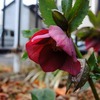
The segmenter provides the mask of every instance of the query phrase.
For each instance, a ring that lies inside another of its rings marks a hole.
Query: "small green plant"
[[[56,95],[53,90],[47,88],[45,89],[34,89],[31,94],[32,96],[32,100],[55,100],[56,99]]]

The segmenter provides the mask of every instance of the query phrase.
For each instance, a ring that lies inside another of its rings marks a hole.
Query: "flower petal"
[[[76,56],[75,51],[73,45],[73,43],[70,37],[69,39],[67,36],[61,28],[57,26],[50,26],[49,30],[49,34],[56,42],[57,46],[61,47],[65,52],[71,56],[75,55],[73,56],[75,57]]]
[[[48,29],[45,29],[41,30],[35,33],[31,38],[31,39],[35,37],[35,36],[47,34],[48,33]]]
[[[39,63],[38,61],[39,55],[44,45],[34,45],[30,42],[29,41],[26,45],[26,49],[28,53],[29,58],[34,61],[34,62]]]
[[[43,47],[49,40],[49,37],[51,37],[47,34],[48,30],[43,30],[36,32],[30,40],[30,41],[26,43],[26,49],[28,53],[29,58],[37,63],[38,63],[38,58],[41,51]]]
[[[86,39],[85,43],[86,45],[86,49],[88,49],[95,46],[98,42],[97,40],[90,39]]]
[[[76,75],[80,72],[81,66],[79,61],[74,62],[72,58],[72,57],[69,56],[66,60],[65,64],[59,69],[64,70],[68,72],[73,75]]]
[[[52,47],[52,45],[46,45],[42,50],[39,57],[39,61],[40,65],[45,72],[50,72],[55,71],[55,70],[60,68],[64,63],[66,59],[66,55],[67,56],[65,52],[63,51],[54,51]]]
[[[94,47],[94,49],[97,53],[100,49],[100,42],[98,40],[98,42]]]
[[[42,30],[34,34],[30,41],[34,44],[39,43],[41,43],[39,42],[45,39],[50,37],[49,33],[48,35],[48,30]],[[43,32],[43,33],[42,34],[42,32]]]

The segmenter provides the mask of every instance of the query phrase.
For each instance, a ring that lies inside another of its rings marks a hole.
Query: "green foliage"
[[[100,54],[97,58],[98,63],[100,63]]]
[[[91,79],[98,80],[100,79],[100,73],[94,73],[96,74],[92,73],[89,75],[93,78]]]
[[[25,51],[22,57],[22,60],[26,60],[28,57],[27,51],[26,53]]]
[[[88,27],[84,27],[82,28],[78,30],[77,29],[76,36],[77,36],[79,40],[86,40],[84,39],[88,38],[88,36],[90,36],[92,34],[93,30],[92,28]]]
[[[96,17],[91,10],[90,12],[89,10],[88,15],[91,22],[95,27],[96,24]]]
[[[67,31],[68,27],[68,22],[64,16],[63,15],[63,14],[56,10],[53,10],[52,13],[53,18],[56,24],[65,31]]]
[[[32,100],[39,100],[36,96],[35,94],[31,94]]]
[[[85,91],[83,90],[87,90],[88,87],[89,89],[90,84],[89,86],[88,80],[81,89],[81,90]]]
[[[94,51],[89,58],[88,61],[89,66],[91,71],[95,70],[94,69],[97,65],[97,60],[94,54]]]
[[[32,93],[31,92],[32,98],[32,100],[55,100],[55,94],[53,90],[47,88],[45,89],[34,89]]]
[[[52,10],[55,9],[57,10],[57,8],[55,4],[55,0],[39,0],[39,6],[41,14],[41,15],[43,18],[44,23],[48,26],[57,24],[57,25],[61,27],[64,31],[67,30],[67,28],[69,28],[68,32],[70,33],[75,30],[77,29],[77,28],[82,22],[85,16],[87,15],[89,7],[89,1],[87,0],[76,0],[76,1],[73,7],[72,8],[72,4],[73,0],[62,0],[61,5],[62,3],[62,10],[63,14],[59,13],[56,12],[56,16],[57,14],[56,18],[54,15],[54,11],[52,15]],[[63,20],[64,21],[63,24],[61,22],[63,18]],[[67,27],[65,30],[65,26],[67,26]],[[61,15],[60,17],[57,15]],[[65,21],[66,23],[65,25]],[[59,24],[60,22],[61,24]]]
[[[57,70],[52,73],[54,76],[55,76],[62,70]]]
[[[41,15],[43,18],[44,23],[48,26],[53,25],[55,25],[55,22],[53,21],[52,14],[52,9],[57,9],[56,5],[55,4],[55,0],[39,0],[39,7],[41,14]]]
[[[27,38],[31,38],[33,34],[39,30],[40,29],[36,28],[32,30],[26,30],[22,31],[24,37]]]
[[[74,0],[62,0],[61,5],[62,3],[62,11],[64,14],[65,18],[68,18],[69,13],[72,7],[72,1]]]
[[[82,0],[76,0],[76,1],[73,7],[70,12],[68,19],[71,20],[75,15],[78,11],[80,7],[81,5],[82,7],[81,3],[82,5]],[[83,0],[83,1],[84,1],[85,0]]]
[[[89,19],[94,26],[94,27],[99,28],[100,26],[100,11],[97,15],[97,16],[91,11],[88,12]]]
[[[96,56],[95,57],[94,53],[92,53],[88,60],[88,63],[91,71],[90,75],[92,78],[97,80],[100,79],[100,67],[98,66],[98,62]]]
[[[69,31],[71,32],[75,30],[76,28],[77,30],[77,28],[82,22],[85,16],[87,15],[89,7],[89,1],[87,0],[76,0],[75,4],[74,5],[69,14],[68,20],[69,22]]]
[[[100,37],[100,29],[99,31],[100,25],[100,12],[99,12],[96,17],[95,13],[94,15],[92,11],[89,11],[88,14],[89,18],[91,22],[94,26],[92,27],[86,27],[82,28],[77,31],[76,36],[77,36],[79,40],[83,40],[83,41],[87,39],[88,37],[88,39],[91,38],[91,39],[98,38]]]

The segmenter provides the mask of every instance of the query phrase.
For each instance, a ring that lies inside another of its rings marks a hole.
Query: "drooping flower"
[[[86,48],[88,51],[89,48],[93,48],[97,53],[100,49],[100,29],[98,28],[97,28],[86,27],[79,29],[76,34],[76,36],[77,36],[79,40],[83,40],[85,43]]]
[[[49,29],[44,29],[39,31],[34,34],[30,40],[26,45],[26,49],[28,53],[29,58],[40,65],[43,70],[43,71],[48,72],[52,72],[58,69],[66,71],[73,75],[77,75],[80,71],[80,64],[76,57],[75,49],[74,48],[72,39],[68,37],[67,36],[61,28],[57,26],[50,26]]]
[[[92,47],[93,47],[96,52],[98,52],[100,49],[100,37],[98,36],[94,37],[88,38],[85,40],[86,48],[88,49]]]

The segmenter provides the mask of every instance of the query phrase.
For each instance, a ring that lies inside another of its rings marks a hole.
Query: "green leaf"
[[[94,73],[96,74],[91,73],[90,75],[92,79],[97,80],[99,80],[100,78],[100,73]]]
[[[76,36],[77,36],[79,40],[84,40],[88,38],[92,33],[93,32],[92,28],[88,27],[85,27],[80,29],[76,32]]]
[[[77,29],[77,28],[82,22],[85,16],[87,15],[89,7],[89,1],[87,0],[76,0],[76,1],[73,7],[70,12],[68,19],[69,23],[69,31],[71,32]]]
[[[87,88],[91,87],[90,86],[88,82],[87,81],[81,89],[82,91],[87,90]]]
[[[76,1],[73,7],[70,12],[69,17],[68,16],[69,21],[72,20],[72,19],[78,11],[80,7],[80,5],[83,6],[81,4],[83,3],[81,2],[85,0],[76,0]]]
[[[61,13],[57,10],[53,10],[52,13],[53,18],[56,24],[61,28],[63,29],[61,30],[67,31],[68,27],[68,22],[62,13]]]
[[[55,100],[55,94],[53,90],[47,88],[45,89],[34,89],[31,95],[32,95],[32,100]]]
[[[93,73],[100,73],[100,68],[97,63],[96,63],[93,70]]]
[[[89,11],[88,14],[90,22],[95,26],[93,27],[99,28],[100,26],[100,11],[97,15],[97,16],[91,11]]]
[[[35,94],[31,94],[32,100],[39,100],[36,96]]]
[[[100,12],[98,12],[96,22],[96,27],[99,28],[100,28]]]
[[[61,70],[58,69],[52,73],[55,77]]]
[[[72,7],[72,1],[74,0],[62,0],[61,5],[62,3],[62,10],[64,14],[65,17],[68,18],[69,13]]]
[[[26,30],[22,31],[24,37],[27,38],[31,38],[35,32],[40,31],[38,30],[40,29],[36,28],[32,30]]]
[[[98,63],[100,63],[100,56],[98,56],[97,59]]]
[[[94,69],[97,63],[97,60],[94,54],[94,51],[89,58],[88,61],[89,66],[91,70],[95,70]]]
[[[55,4],[55,0],[39,0],[39,6],[41,14],[41,15],[43,18],[44,23],[48,26],[53,25],[55,25],[55,22],[53,21],[52,14],[52,9],[57,9],[56,5]]]
[[[90,22],[95,26],[96,26],[96,17],[91,10],[90,12],[89,10],[88,14]]]
[[[26,53],[25,51],[22,57],[22,60],[26,60],[28,57],[27,51]]]

